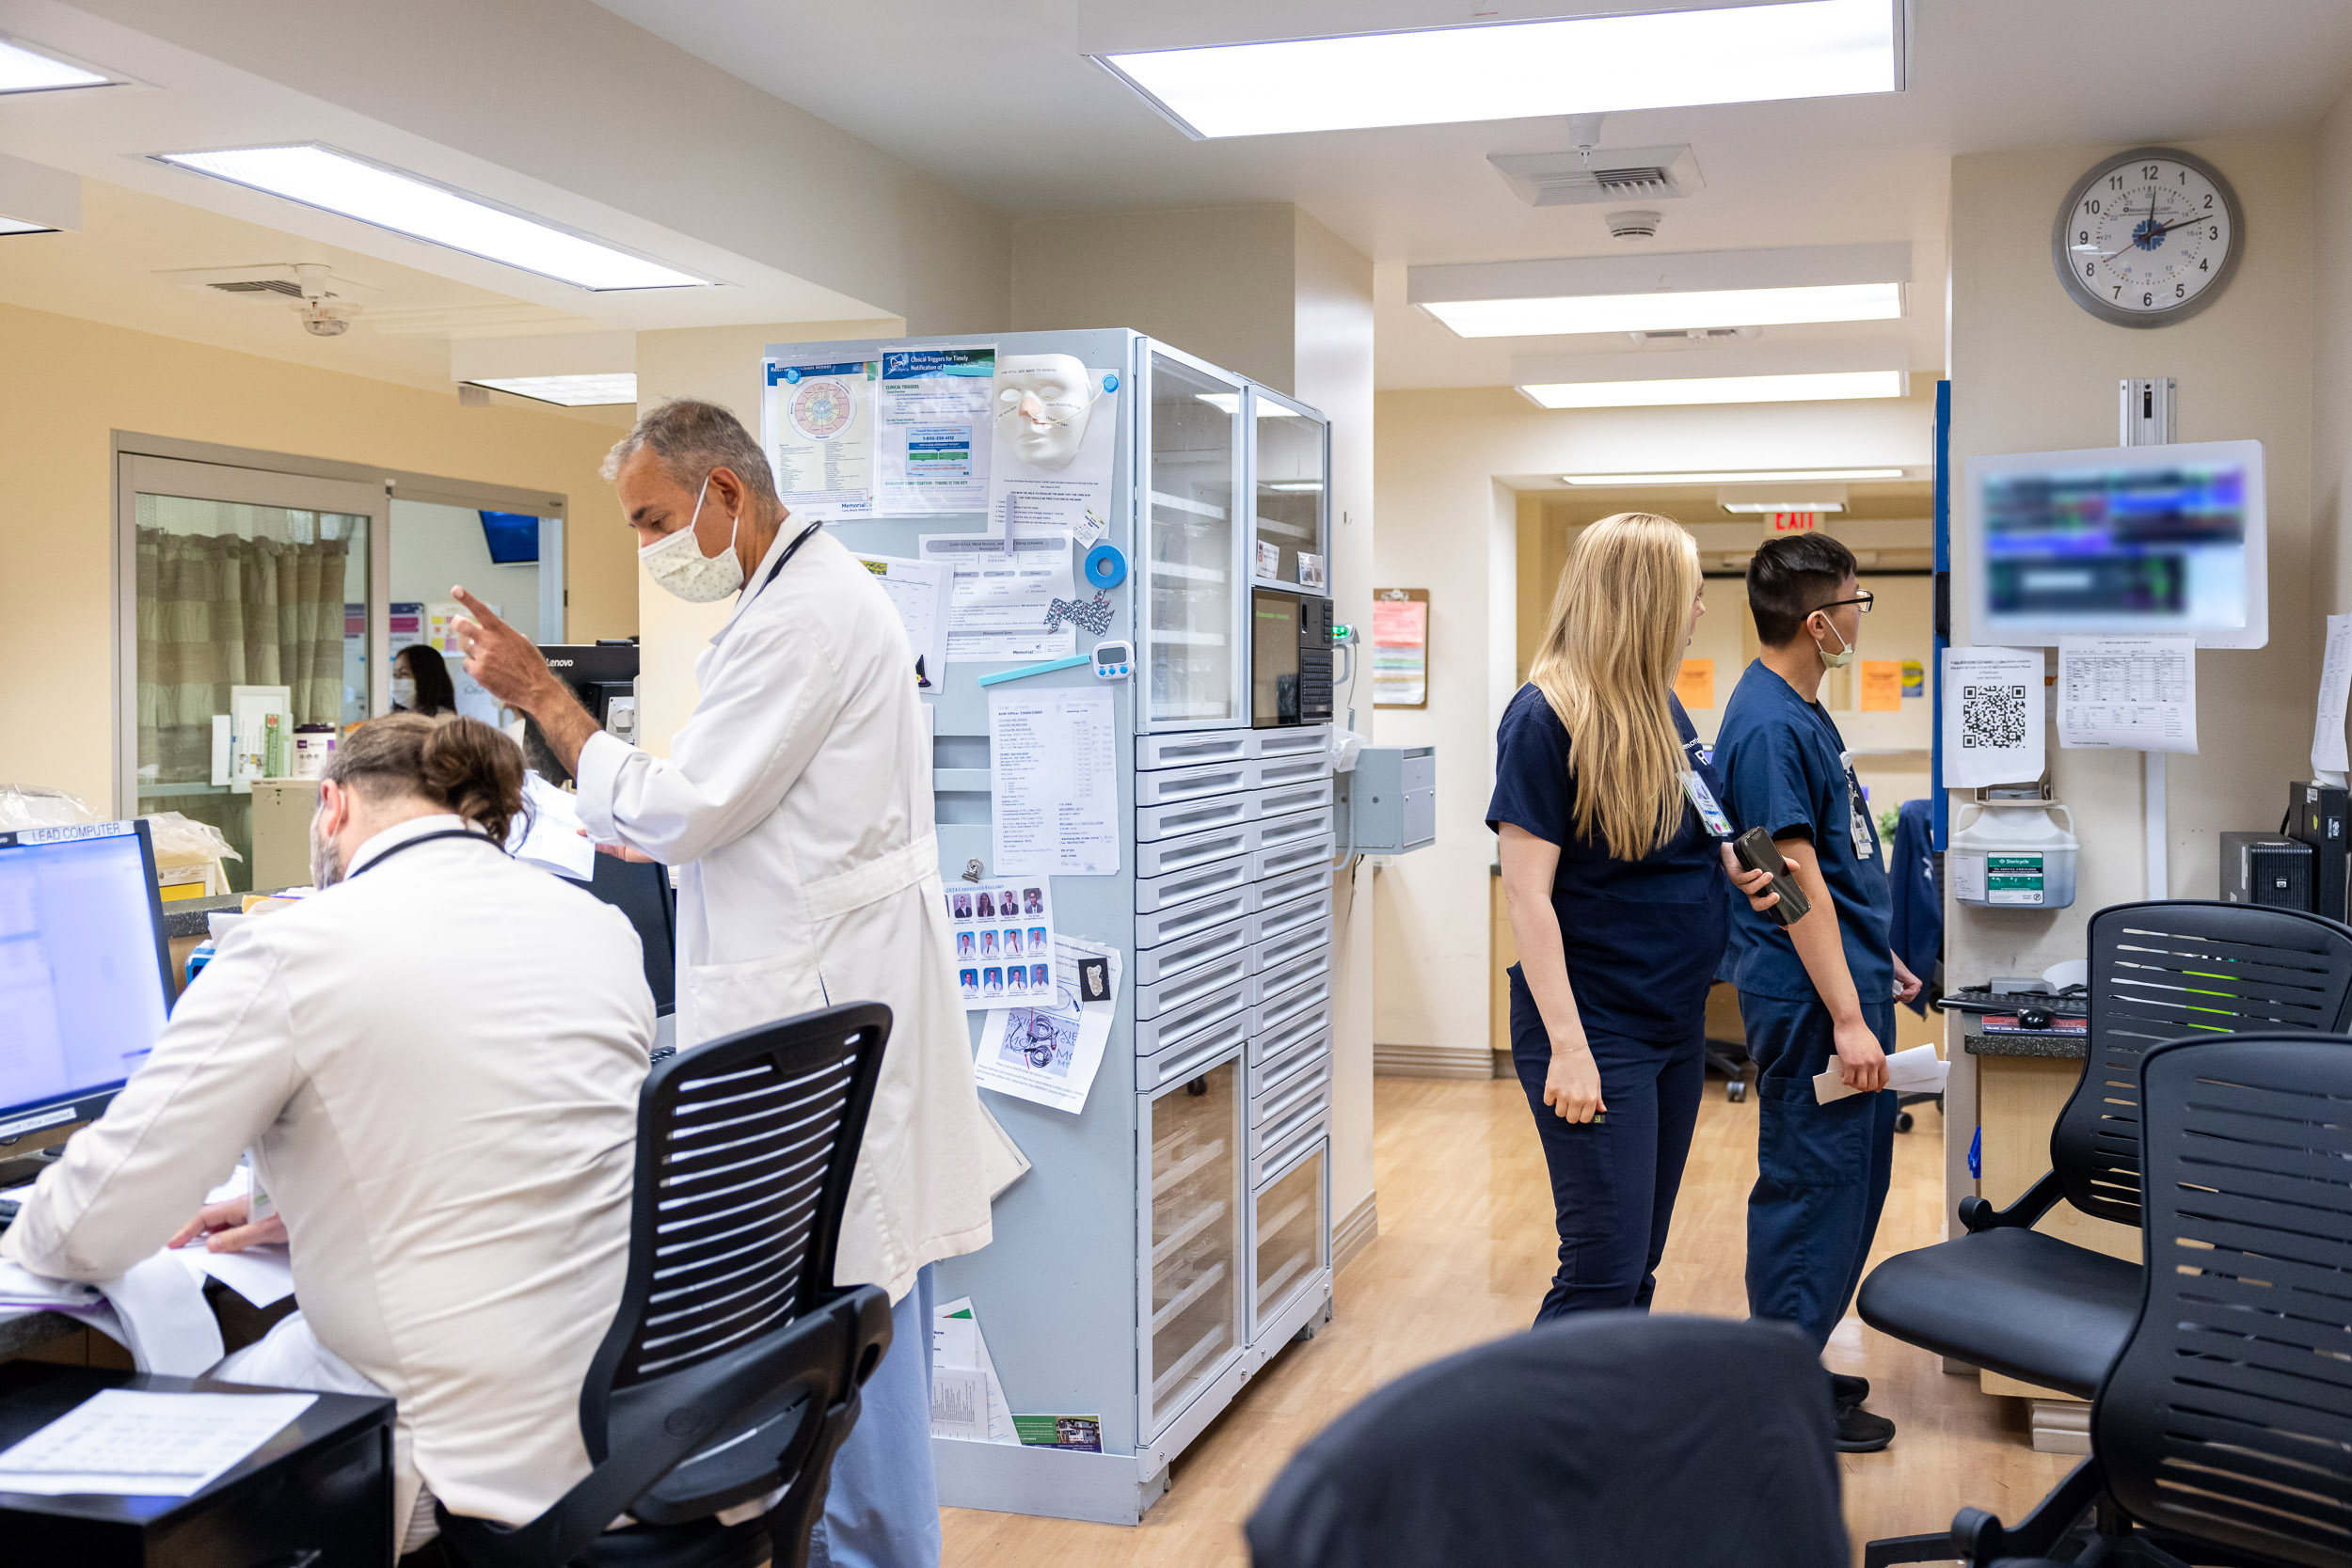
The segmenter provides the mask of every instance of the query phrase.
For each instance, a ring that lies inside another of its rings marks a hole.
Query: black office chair
[[[803,1568],[834,1454],[857,1418],[860,1390],[891,1341],[891,1306],[880,1288],[833,1286],[838,1230],[892,1020],[885,1006],[845,1006],[740,1032],[656,1063],[641,1091],[628,1269],[621,1306],[583,1383],[580,1424],[595,1469],[538,1518],[516,1528],[440,1513],[446,1550],[470,1568]],[[785,1494],[764,1516],[722,1526],[716,1514],[782,1488]],[[626,1513],[639,1523],[609,1530]]]
[[[2149,1051],[2142,1069],[2144,1205],[2152,1264],[2131,1338],[2099,1390],[2091,1418],[2092,1454],[2015,1528],[1976,1508],[1961,1510],[1942,1550],[1976,1568],[2054,1568],[2058,1562],[2180,1566],[2185,1562],[2341,1568],[2352,1559],[2352,1037],[2255,1034],[2216,1039],[2180,1039]]]
[[[1573,1316],[1464,1353],[1407,1375],[1359,1402],[1296,1454],[1276,1479],[1246,1527],[1253,1568],[1843,1568],[1848,1561],[1829,1389],[1812,1346],[1787,1323],[1663,1317],[1625,1311]]]

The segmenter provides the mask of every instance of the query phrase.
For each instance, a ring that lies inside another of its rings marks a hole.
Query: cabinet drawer
[[[1273,907],[1262,908],[1251,928],[1249,940],[1253,942],[1267,942],[1303,927],[1329,921],[1332,910],[1332,892],[1327,884],[1310,896],[1291,900]]]
[[[1256,850],[1249,857],[1249,880],[1262,880],[1304,869],[1317,869],[1327,883],[1335,838],[1327,831],[1318,836],[1284,844],[1278,847]]]
[[[1134,978],[1138,987],[1155,984],[1248,948],[1255,928],[1246,916],[1199,930],[1151,948],[1138,947],[1132,957]]]
[[[1244,824],[1136,845],[1135,855],[1135,875],[1140,878],[1161,877],[1246,853],[1257,847],[1254,841],[1257,824]]]
[[[1295,927],[1272,938],[1265,938],[1252,945],[1249,954],[1251,974],[1270,974],[1317,952],[1322,952],[1327,968],[1329,961],[1330,922],[1327,920]]]
[[[1135,881],[1136,912],[1141,914],[1245,885],[1254,879],[1251,874],[1251,857],[1242,856],[1159,877],[1138,879]]]
[[[1316,945],[1307,952],[1259,971],[1255,982],[1255,995],[1263,998],[1279,996],[1319,977],[1327,979],[1332,965],[1328,942]]]
[[[1327,894],[1331,891],[1334,869],[1327,864],[1307,865],[1257,882],[1257,909],[1266,909],[1319,891]]]
[[[1334,837],[1334,810],[1329,804],[1321,807],[1267,817],[1253,824],[1256,837],[1252,848],[1272,849],[1321,835]]]
[[[1332,1026],[1332,1011],[1327,995],[1299,1009],[1286,1010],[1279,1022],[1254,1022],[1249,1055],[1252,1063],[1268,1062],[1285,1054],[1319,1032],[1327,1036]],[[1254,1010],[1258,1021],[1266,1019],[1271,1005]]]
[[[1328,1087],[1327,1084],[1321,1093],[1282,1118],[1251,1126],[1248,1136],[1250,1164],[1260,1169],[1270,1170],[1287,1163],[1295,1151],[1327,1131],[1328,1118]]]
[[[1328,1055],[1306,1061],[1265,1095],[1252,1097],[1248,1114],[1253,1126],[1280,1122],[1307,1107],[1327,1107],[1331,1070]]]
[[[1245,979],[1147,1020],[1138,1020],[1134,1027],[1136,1055],[1152,1055],[1220,1024],[1241,1020],[1234,1037],[1246,1037],[1249,985]]]
[[[1138,1060],[1136,1067],[1136,1090],[1147,1094],[1171,1082],[1199,1076],[1232,1051],[1242,1038],[1240,1030],[1229,1024],[1221,1025],[1151,1057]]]
[[[1136,922],[1136,946],[1142,950],[1197,934],[1209,927],[1248,915],[1257,909],[1257,888],[1245,883],[1187,901],[1165,904],[1149,912],[1138,912]]]
[[[1244,981],[1251,971],[1252,956],[1248,951],[1236,951],[1186,973],[1148,985],[1138,984],[1135,990],[1135,1015],[1140,1021],[1181,1010],[1220,990]]]
[[[1242,792],[1155,806],[1137,807],[1136,838],[1140,843],[1230,827],[1254,818],[1252,793]]]
[[[1331,804],[1334,798],[1334,780],[1328,776],[1304,783],[1255,789],[1247,793],[1249,815],[1253,819],[1279,816]]]
[[[1249,1094],[1255,1099],[1281,1087],[1299,1072],[1319,1061],[1328,1061],[1332,1035],[1327,1027],[1311,1031],[1295,1039],[1279,1055],[1270,1056],[1249,1069]]]
[[[1153,735],[1137,737],[1136,748],[1136,765],[1138,770],[1155,770],[1213,762],[1241,761],[1257,754],[1251,733],[1244,728],[1222,731]]]
[[[1330,759],[1327,750],[1318,749],[1311,753],[1281,757],[1263,756],[1258,763],[1253,784],[1262,788],[1269,788],[1329,778],[1331,773]]]
[[[1254,1036],[1268,1036],[1282,1031],[1285,1026],[1320,1008],[1327,1022],[1331,993],[1329,974],[1326,973],[1289,991],[1272,995],[1264,987],[1260,990],[1262,1000],[1254,1009],[1250,1033]]]
[[[1262,758],[1292,757],[1302,754],[1328,752],[1330,731],[1329,725],[1269,728],[1253,732],[1256,742],[1255,755]]]
[[[1241,791],[1255,784],[1255,762],[1237,761],[1138,773],[1136,777],[1136,800],[1138,806],[1160,805]]]

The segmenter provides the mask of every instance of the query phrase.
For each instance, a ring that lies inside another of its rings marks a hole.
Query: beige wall
[[[2157,374],[2176,378],[2179,440],[2256,438],[2264,442],[2268,478],[2270,640],[2265,650],[2201,652],[2198,660],[2199,754],[2169,759],[2170,895],[2216,897],[2219,832],[2275,828],[2289,780],[2306,775],[2317,663],[2311,495],[2313,363],[2312,149],[2304,136],[2274,135],[2181,144],[2217,166],[2235,186],[2245,210],[2248,250],[2227,293],[2201,315],[2169,327],[2133,330],[2099,322],[2074,304],[2052,273],[2050,218],[2076,177],[2114,148],[2083,145],[1959,157],[1952,179],[1952,460],[1959,473],[1970,455],[2115,445],[2119,379]],[[1955,910],[1947,944],[1952,984],[1975,983],[1994,973],[2033,973],[2080,953],[2085,922],[2101,906],[2144,896],[2141,761],[2138,753],[2058,750],[2053,733],[2050,753],[2056,795],[2071,808],[2081,846],[2077,904],[2066,911]],[[1955,643],[1969,641],[1964,549],[1955,548]],[[1956,495],[1956,526],[1966,527],[1966,484]]]
[[[636,630],[634,561],[591,525],[603,489],[595,469],[613,433],[582,418],[514,407],[460,408],[455,398],[21,309],[0,306],[0,489],[17,542],[16,563],[0,577],[1,735],[8,736],[0,778],[65,787],[100,811],[113,810],[113,432],[119,430],[548,491],[569,499],[565,546],[570,637],[626,636]]]
[[[1378,709],[1374,737],[1377,744],[1433,744],[1438,754],[1438,832],[1433,847],[1400,857],[1377,875],[1375,1032],[1379,1045],[1458,1051],[1470,1061],[1485,1061],[1489,905],[1493,840],[1483,820],[1491,787],[1493,729],[1518,679],[1521,606],[1545,606],[1559,557],[1518,547],[1525,494],[1502,480],[1584,472],[1740,467],[1924,466],[1931,460],[1930,399],[1548,413],[1507,388],[1382,392],[1376,402],[1377,489],[1384,524],[1375,540],[1375,587],[1425,588],[1431,594],[1431,684],[1426,710]],[[1532,583],[1524,567],[1548,574]]]
[[[2352,94],[2347,94],[2321,122],[2315,136],[2313,277],[2315,308],[2312,502],[2313,509],[2311,566],[2314,615],[2352,610],[2352,554],[2343,537],[2352,516],[2345,507],[2352,491]]]

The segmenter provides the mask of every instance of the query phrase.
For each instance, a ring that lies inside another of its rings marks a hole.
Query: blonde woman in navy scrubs
[[[1521,961],[1510,970],[1513,1058],[1536,1122],[1553,1187],[1560,1243],[1558,1270],[1536,1317],[1649,1305],[1703,1088],[1705,1000],[1728,937],[1723,878],[1771,905],[1767,875],[1736,871],[1709,757],[1672,689],[1703,603],[1695,541],[1673,520],[1637,512],[1589,525],[1574,541],[1529,678],[1502,717],[1488,825],[1498,832],[1505,903]]]

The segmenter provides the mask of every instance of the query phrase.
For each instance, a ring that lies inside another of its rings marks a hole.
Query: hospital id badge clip
[[[1693,768],[1683,774],[1686,794],[1708,832],[1715,838],[1727,840],[1736,836],[1731,823],[1705,783]]]

